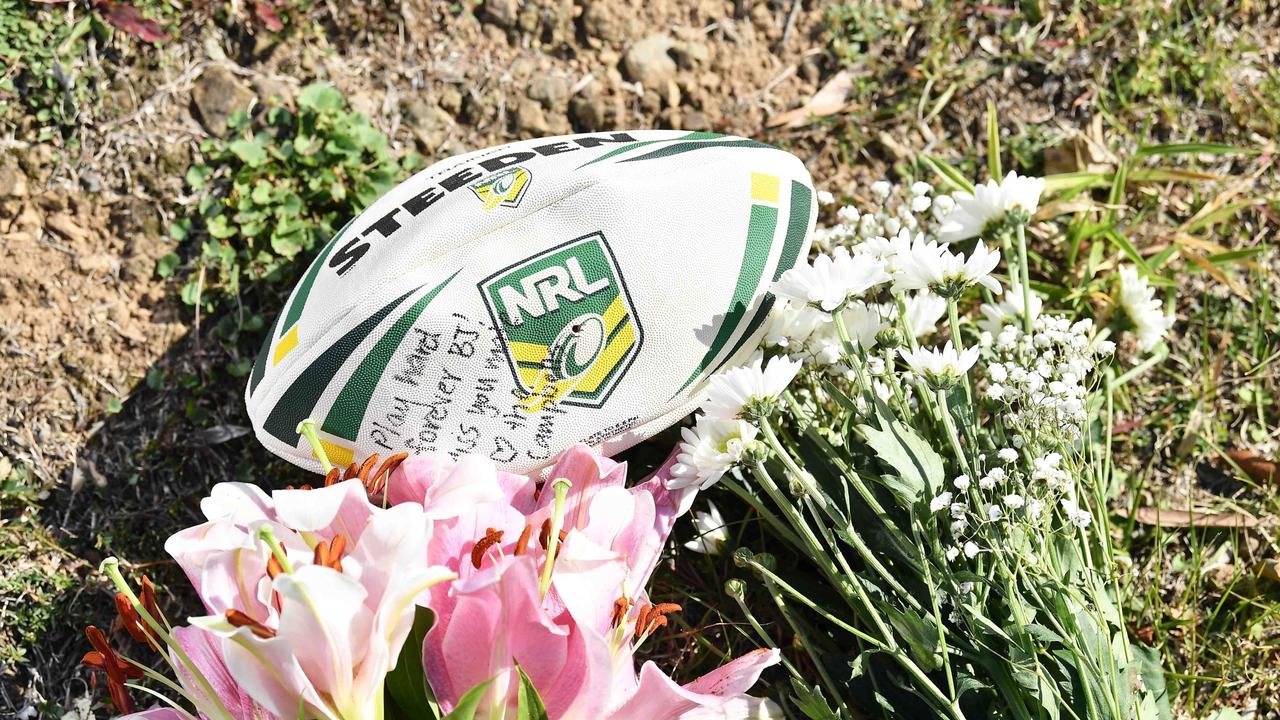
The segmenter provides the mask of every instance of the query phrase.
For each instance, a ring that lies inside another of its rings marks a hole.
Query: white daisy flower
[[[785,300],[775,305],[768,316],[761,344],[767,347],[794,348],[802,347],[809,338],[824,325],[830,323],[830,316],[808,305],[793,303]]]
[[[848,306],[841,312],[840,316],[851,339],[864,349],[869,350],[875,346],[879,333],[891,326],[882,319],[880,310],[876,307],[867,305],[863,303],[855,303]]]
[[[714,376],[710,379],[705,400],[702,407],[707,416],[716,419],[736,419],[759,412],[768,408],[786,388],[800,370],[802,363],[785,356],[775,356],[763,368],[760,360],[735,368]]]
[[[947,305],[946,300],[935,294],[928,292],[922,292],[905,296],[904,301],[906,309],[906,324],[917,339],[936,332],[939,321],[947,311]]]
[[[899,353],[914,372],[922,376],[935,388],[950,387],[976,363],[979,353],[978,347],[971,347],[957,353],[952,343],[948,341],[942,350],[921,347],[913,351],[900,348]]]
[[[890,280],[882,264],[866,254],[851,255],[844,247],[838,247],[830,254],[819,254],[811,264],[801,265],[786,271],[773,286],[773,292],[779,296],[803,304],[811,304],[829,312],[853,298],[860,296],[868,290]]]
[[[997,303],[983,303],[979,309],[984,318],[978,321],[978,326],[983,332],[987,332],[994,336],[999,334],[1005,325],[1010,322],[1020,320],[1023,314],[1024,295],[1020,284],[1013,281],[1007,293],[1003,294],[1001,301]],[[1029,293],[1032,323],[1039,317],[1043,304],[1042,299],[1033,292]]]
[[[986,183],[976,186],[973,194],[962,192],[954,194],[955,207],[941,219],[938,234],[939,242],[948,243],[974,237],[990,232],[1008,221],[1026,223],[1035,212],[1045,185],[1044,179],[1020,176],[1010,171],[1000,183],[990,178]]]
[[[666,483],[668,489],[677,489],[694,486],[704,490],[717,482],[728,472],[744,460],[758,433],[757,428],[746,421],[734,419],[714,419],[700,414],[694,427],[681,428],[682,439],[676,463],[671,469],[672,476]]]
[[[724,521],[716,506],[708,501],[708,512],[697,511],[693,515],[692,520],[697,536],[693,539],[684,543],[684,547],[692,551],[704,554],[713,555],[720,554],[729,537]]]
[[[1121,266],[1119,270],[1120,276],[1120,296],[1117,300],[1133,324],[1140,351],[1148,352],[1158,345],[1176,320],[1172,315],[1164,315],[1161,302],[1155,298],[1155,290],[1149,286],[1148,279],[1140,275],[1134,266]]]
[[[973,284],[981,284],[994,294],[999,294],[1003,291],[1000,283],[989,274],[999,265],[1000,251],[990,250],[979,240],[972,254],[967,258],[962,254],[953,253],[936,243],[919,238],[912,243],[910,252],[905,256],[899,255],[895,263],[894,292],[913,290],[929,290],[944,297],[956,297]]]

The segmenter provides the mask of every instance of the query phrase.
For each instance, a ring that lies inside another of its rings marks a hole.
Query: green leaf
[[[227,371],[232,377],[241,378],[246,377],[252,369],[253,359],[245,357],[232,362],[227,365]]]
[[[1214,143],[1174,143],[1149,145],[1138,148],[1135,157],[1181,155],[1182,154],[1233,154],[1256,155],[1261,151],[1251,148],[1242,148],[1230,145]]]
[[[440,720],[473,720],[483,698],[489,687],[493,683],[494,677],[475,686],[462,695],[452,712]]]
[[[891,484],[888,488],[910,504],[918,503],[927,493],[931,495],[939,491],[944,483],[944,466],[942,457],[921,437],[908,427],[882,412],[878,416],[883,429],[877,429],[869,425],[858,425],[858,431],[878,457],[895,470],[901,482]]]
[[[920,157],[921,161],[928,166],[937,174],[952,185],[965,192],[972,194],[974,190],[973,184],[951,165],[940,159],[925,155]]]
[[[915,662],[926,672],[930,672],[941,667],[942,661],[940,653],[940,637],[936,627],[931,620],[910,609],[901,610],[886,603],[881,605],[881,609],[889,616],[890,623],[901,638]]]
[[[158,276],[162,278],[168,278],[172,276],[180,261],[180,259],[176,254],[170,253],[163,256],[157,260],[156,271]]]
[[[538,692],[524,670],[517,665],[520,677],[520,684],[518,692],[517,720],[548,720],[547,712]]]
[[[818,686],[809,686],[793,676],[791,683],[794,695],[792,699],[797,709],[812,720],[835,720],[838,715],[831,709]]]
[[[417,605],[410,632],[402,648],[395,666],[387,675],[384,683],[388,720],[408,720],[439,717],[438,707],[427,682],[423,665],[422,654],[426,635],[434,623],[435,616],[432,610]],[[466,695],[458,704],[460,709],[466,700]],[[479,687],[482,693],[488,683]]]
[[[1158,650],[1139,643],[1131,643],[1130,650],[1135,657],[1138,673],[1149,696],[1154,702],[1156,713],[1159,720],[1172,720],[1172,715],[1169,699],[1169,693],[1165,683],[1165,678],[1161,662],[1161,657]]]
[[[251,167],[256,167],[266,161],[268,156],[264,148],[256,142],[242,139],[231,141],[227,146],[230,151],[245,164]]]
[[[204,189],[207,179],[213,174],[213,169],[205,164],[191,166],[186,173],[186,184],[194,191],[198,191]]]
[[[155,391],[163,389],[165,382],[165,370],[154,366],[147,370],[145,381],[148,388]]]
[[[328,83],[313,83],[302,90],[297,97],[298,108],[312,110],[317,112],[334,111],[342,109],[344,100],[340,92]]]
[[[999,132],[994,100],[987,99],[987,155],[989,176],[997,182],[1001,181],[1002,173],[1000,155]]]

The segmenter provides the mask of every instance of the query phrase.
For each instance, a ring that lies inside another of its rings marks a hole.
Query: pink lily
[[[210,522],[174,535],[165,546],[188,574],[211,615],[190,619],[193,625],[216,636],[226,670],[240,690],[267,711],[279,717],[296,717],[298,713],[333,720],[382,717],[383,679],[394,665],[412,624],[416,600],[428,587],[453,577],[448,570],[425,563],[428,523],[421,507],[408,504],[385,509],[370,504],[360,481],[353,480],[314,490],[283,490],[268,496],[248,484],[221,484],[201,506]]]
[[[650,663],[637,675],[631,653],[664,624],[670,607],[650,604],[644,590],[675,520],[688,505],[687,490],[669,491],[664,486],[674,459],[637,487],[625,488],[626,467],[580,445],[565,451],[535,500],[532,481],[498,473],[492,466],[474,458],[454,465],[440,460],[408,460],[390,476],[387,493],[391,501],[416,503],[451,496],[465,486],[471,500],[436,508],[427,560],[458,573],[460,580],[432,588],[430,604],[438,616],[424,646],[424,664],[432,689],[446,711],[468,690],[491,679],[480,717],[500,718],[516,703],[517,665],[528,674],[552,718],[585,717],[673,719],[711,713],[720,717],[756,717],[777,714],[773,703],[744,695],[763,669],[780,661],[776,649],[749,654],[696,681],[680,687]],[[534,537],[560,520],[564,539],[556,553]],[[562,477],[572,483],[558,502],[551,483]],[[550,562],[549,584],[542,581]]]

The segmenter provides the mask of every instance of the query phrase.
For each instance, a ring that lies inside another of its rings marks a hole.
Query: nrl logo
[[[522,406],[531,414],[553,403],[590,407],[601,407],[637,355],[644,336],[614,257],[603,235],[597,231],[524,260],[482,281],[478,286],[503,343],[516,383],[525,397]]]
[[[482,202],[486,211],[491,211],[500,206],[514,208],[518,206],[531,181],[531,173],[526,169],[518,166],[509,168],[469,186],[472,191]]]

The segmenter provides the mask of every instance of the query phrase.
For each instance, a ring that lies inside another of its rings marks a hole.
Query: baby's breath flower
[[[971,478],[967,475],[963,474],[958,476],[953,480],[953,484],[956,489],[962,492],[967,491],[971,484]]]
[[[969,541],[964,544],[964,553],[967,558],[972,559],[978,555],[980,551],[979,547],[974,541]]]

